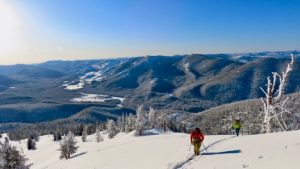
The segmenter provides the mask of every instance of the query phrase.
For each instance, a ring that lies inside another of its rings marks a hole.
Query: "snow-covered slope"
[[[79,148],[77,152],[70,160],[59,160],[59,142],[52,142],[52,136],[42,136],[37,144],[37,150],[33,151],[25,150],[25,141],[21,141],[24,152],[30,163],[33,163],[32,169],[113,169],[175,169],[179,168],[190,169],[204,168],[205,169],[234,169],[243,168],[266,169],[294,169],[299,168],[300,150],[300,131],[287,132],[259,135],[235,137],[231,136],[207,136],[204,143],[208,151],[203,151],[199,157],[192,158],[193,151],[189,149],[189,135],[178,133],[157,134],[139,137],[134,137],[130,134],[121,133],[111,140],[105,138],[104,142],[96,143],[94,135],[89,136],[86,142],[82,143],[80,138],[77,137]],[[20,142],[15,144],[20,146]]]
[[[248,136],[237,137],[230,139],[222,141],[209,148],[208,152],[203,152],[202,156],[190,161],[181,167],[185,169],[199,168],[212,169],[236,169],[240,168],[263,169],[293,169],[300,168],[299,162],[300,156],[300,131],[295,131],[291,132],[286,132],[269,134]]]

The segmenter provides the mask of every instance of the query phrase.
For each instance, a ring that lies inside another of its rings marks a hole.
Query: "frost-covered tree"
[[[110,139],[114,137],[117,133],[117,132],[114,121],[110,119],[107,121],[107,126],[108,138]]]
[[[97,143],[104,141],[103,140],[103,138],[101,134],[99,129],[97,127],[96,132],[96,139]]]
[[[145,129],[145,127],[147,123],[147,117],[146,113],[143,108],[143,105],[139,105],[136,111],[136,116],[135,131],[134,135],[137,136],[141,136],[143,133]]]
[[[156,116],[156,112],[151,106],[148,114],[148,119],[150,127],[149,125],[150,128],[155,128],[156,126],[157,121]]]
[[[85,125],[82,133],[82,137],[80,138],[82,138],[82,142],[86,142],[87,136],[88,135],[87,128]]]
[[[128,117],[126,114],[125,121],[125,132],[128,133],[134,130],[135,129],[135,125],[136,117],[131,114],[130,113]]]
[[[265,98],[261,98],[261,102],[262,101],[264,106],[263,117],[263,122],[261,130],[261,133],[268,133],[272,131],[272,123],[276,122],[280,127],[283,131],[287,130],[287,127],[284,120],[282,118],[285,113],[289,113],[290,111],[286,108],[285,107],[286,101],[287,103],[288,98],[283,99],[285,87],[287,83],[288,76],[289,74],[292,70],[294,62],[294,58],[292,54],[291,56],[291,61],[287,66],[284,72],[283,72],[281,76],[279,73],[275,72],[272,73],[272,79],[271,77],[267,77],[266,91],[262,87],[261,89],[265,95]]]
[[[3,169],[29,169],[30,167],[30,165],[25,165],[25,164],[27,160],[16,148],[16,147],[10,145],[9,142],[1,143],[0,141],[0,168]]]
[[[122,114],[122,116],[118,118],[117,125],[119,129],[120,132],[125,132],[126,124],[126,119],[124,114]]]
[[[60,149],[59,149],[61,152],[60,159],[64,159],[62,158],[69,159],[71,155],[72,154],[73,154],[77,151],[78,147],[77,145],[76,147],[76,141],[73,133],[71,131],[67,134],[69,135],[64,136],[64,137],[60,144]]]
[[[165,133],[168,129],[168,127],[169,123],[168,125],[169,122],[166,114],[161,114],[158,119],[159,119],[159,124],[160,126],[163,130]]]

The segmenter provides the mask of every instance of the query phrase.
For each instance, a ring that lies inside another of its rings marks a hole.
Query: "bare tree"
[[[260,88],[264,93],[266,98],[260,98],[263,103],[264,107],[263,118],[263,122],[261,130],[261,133],[267,133],[271,132],[272,128],[272,121],[275,120],[283,131],[287,130],[287,127],[284,120],[282,119],[284,113],[289,113],[290,111],[289,110],[285,108],[285,105],[288,99],[288,98],[283,99],[285,86],[286,86],[287,80],[289,74],[292,70],[292,67],[294,63],[294,58],[292,54],[291,57],[291,61],[287,66],[286,70],[280,76],[280,74],[276,72],[272,72],[272,79],[269,75],[267,78],[266,90],[262,89],[264,88]]]

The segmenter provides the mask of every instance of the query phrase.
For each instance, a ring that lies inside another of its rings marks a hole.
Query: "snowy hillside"
[[[204,144],[207,148],[207,151],[203,151],[199,157],[192,158],[193,151],[189,149],[189,135],[180,133],[173,133],[157,134],[139,137],[135,137],[130,134],[121,133],[111,140],[105,138],[104,142],[96,143],[94,134],[87,137],[87,142],[81,142],[81,138],[77,138],[79,148],[76,154],[72,156],[70,160],[59,160],[59,142],[53,142],[53,136],[42,136],[37,144],[37,150],[31,151],[26,150],[25,145],[25,140],[21,141],[21,146],[24,153],[29,160],[29,163],[33,163],[32,169],[100,169],[178,169],[176,168],[189,169],[203,168],[208,169],[234,169],[243,168],[266,169],[294,169],[299,168],[300,136],[300,131],[287,132],[258,135],[236,137],[230,136],[206,136]],[[20,143],[13,143],[15,144],[20,147]]]

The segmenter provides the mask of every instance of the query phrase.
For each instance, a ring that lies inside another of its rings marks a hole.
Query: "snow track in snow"
[[[170,169],[184,169],[185,167],[190,165],[190,163],[191,163],[195,160],[199,159],[202,156],[201,153],[199,157],[194,157],[194,155],[192,154],[188,156],[187,157],[186,159],[182,161],[172,165],[172,164],[167,168]],[[226,141],[226,140],[234,138],[236,136],[232,136],[230,137],[218,140],[210,144],[204,148],[202,144],[202,148],[203,147],[200,152],[202,153],[204,151],[208,151],[208,149],[214,146],[219,143]]]

